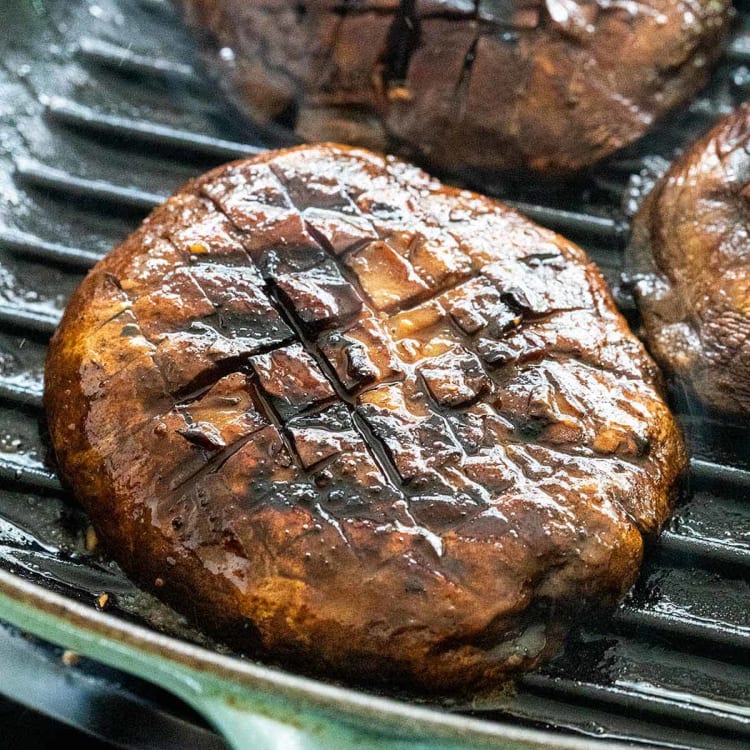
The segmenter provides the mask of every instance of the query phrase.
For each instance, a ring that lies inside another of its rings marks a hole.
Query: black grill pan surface
[[[155,0],[6,0],[0,14],[0,303],[0,569],[93,609],[101,593],[108,593],[110,614],[196,644],[218,648],[179,616],[138,589],[92,543],[85,514],[60,485],[48,453],[41,403],[44,351],[68,297],[91,265],[135,228],[150,208],[191,177],[219,163],[277,145],[273,137],[239,119],[215,94],[201,71],[192,40],[183,32],[168,3]],[[557,737],[618,739],[633,745],[735,750],[750,744],[750,428],[708,415],[676,387],[670,396],[692,450],[691,473],[673,522],[647,556],[639,582],[611,620],[588,623],[572,636],[564,652],[546,667],[521,679],[515,692],[439,701],[439,710],[496,723],[555,730]],[[637,327],[637,316],[620,275],[629,214],[652,179],[680,149],[750,94],[750,21],[741,13],[728,52],[709,87],[665,125],[593,172],[565,184],[510,185],[465,174],[453,179],[506,200],[539,222],[560,231],[582,244],[603,270],[625,315]],[[85,663],[65,668],[69,686],[81,685],[86,702],[152,712],[153,722],[185,731],[183,746],[221,746],[199,719],[163,694],[111,671]],[[60,650],[22,637],[12,627],[0,626],[0,650],[4,664],[34,664],[52,680],[59,671]],[[106,735],[106,728],[84,711],[66,713],[20,678],[0,685],[0,690],[93,733]],[[172,747],[164,734],[124,733],[117,738],[122,747]],[[398,701],[415,702],[414,696],[396,695]]]

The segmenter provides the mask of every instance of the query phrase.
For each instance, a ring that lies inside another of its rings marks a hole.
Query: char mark
[[[416,8],[417,0],[401,0],[399,8],[388,33],[384,55],[384,82],[386,86],[391,83],[399,83],[406,80],[410,60],[420,42],[420,24]]]

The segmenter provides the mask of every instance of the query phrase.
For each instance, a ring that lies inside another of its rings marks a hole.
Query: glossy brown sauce
[[[746,103],[724,118],[679,157],[652,190],[636,216],[627,258],[635,295],[643,317],[645,333],[651,351],[660,364],[711,409],[742,417],[750,414],[750,244],[747,231],[750,223],[750,108]]]
[[[215,170],[177,193],[95,269],[75,296],[52,346],[47,373],[47,404],[57,457],[113,555],[141,582],[162,581],[157,593],[242,647],[259,647],[316,669],[353,675],[374,667],[379,677],[413,681],[435,689],[490,680],[533,665],[553,651],[578,609],[615,603],[636,577],[644,536],[657,532],[669,514],[677,478],[686,464],[679,432],[660,395],[657,370],[618,313],[598,272],[580,249],[489,199],[449,188],[400,161],[340,147],[320,146],[277,152]]]

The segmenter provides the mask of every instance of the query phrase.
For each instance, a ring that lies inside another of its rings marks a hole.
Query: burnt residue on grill
[[[112,563],[85,549],[86,518],[60,486],[46,455],[40,404],[42,365],[48,336],[71,288],[82,278],[85,268],[133,229],[147,205],[208,165],[253,153],[265,141],[251,133],[200,84],[190,41],[183,37],[166,3],[114,0],[31,3],[13,0],[4,7],[0,88],[5,106],[0,124],[0,185],[7,198],[0,206],[0,264],[7,283],[0,286],[0,478],[0,566],[93,606],[98,593],[111,591],[114,604],[108,611],[194,641],[202,636],[165,607],[134,588]],[[688,489],[669,528],[647,562],[644,577],[611,625],[591,623],[572,639],[561,661],[519,683],[515,694],[445,698],[440,704],[452,710],[604,738],[616,737],[668,747],[745,749],[748,735],[747,696],[737,691],[748,684],[750,539],[748,432],[745,425],[711,418],[686,395],[676,390],[672,396],[694,455]],[[663,127],[588,177],[563,186],[527,184],[507,195],[533,217],[579,239],[613,284],[620,280],[623,217],[619,206],[631,175],[639,175],[703,132],[718,114],[728,111],[747,94],[750,38],[741,31],[730,44],[728,57],[708,88]],[[13,158],[29,156],[32,166],[56,168],[57,183],[43,185],[27,162],[16,175]],[[490,193],[505,188],[493,177],[472,175],[475,185]],[[88,191],[89,200],[72,197],[74,176],[78,191]],[[99,200],[112,187],[108,203]]]

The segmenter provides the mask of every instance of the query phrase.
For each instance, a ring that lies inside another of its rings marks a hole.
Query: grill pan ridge
[[[164,606],[134,587],[92,544],[85,516],[62,488],[49,458],[41,406],[44,350],[69,295],[90,266],[137,225],[144,214],[187,179],[219,163],[277,145],[274,135],[243,126],[204,82],[192,45],[166,2],[158,0],[9,0],[5,10],[6,38],[0,38],[0,226],[0,569],[91,607],[105,591],[116,615],[213,648],[217,647]],[[588,623],[570,639],[566,651],[546,667],[521,679],[515,694],[473,696],[442,701],[439,707],[456,715],[558,730],[560,736],[614,738],[633,744],[675,748],[744,748],[750,743],[750,429],[706,414],[683,392],[669,394],[691,447],[691,473],[674,521],[647,556],[639,582],[611,621]],[[586,176],[563,185],[541,183],[532,187],[461,175],[467,185],[502,198],[538,222],[558,230],[582,244],[607,277],[626,316],[637,326],[637,315],[620,277],[628,214],[653,175],[686,143],[750,94],[750,14],[742,12],[728,52],[707,90],[663,127]],[[162,694],[85,663],[76,672],[125,702],[146,706],[169,722],[174,715],[205,740],[207,729]],[[24,642],[42,662],[54,663],[60,652],[35,642]],[[0,625],[0,653],[13,653],[17,631]],[[121,739],[124,746],[147,746],[147,739],[133,736]]]

